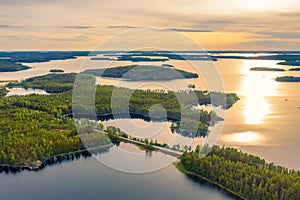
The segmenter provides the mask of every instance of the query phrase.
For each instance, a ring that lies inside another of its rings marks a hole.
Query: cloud
[[[135,26],[121,25],[110,25],[112,26],[107,26],[107,28],[114,29],[114,28],[129,29],[144,28],[148,28],[146,27]]]
[[[233,20],[223,20],[219,19],[221,20],[211,20],[205,21],[205,23],[218,24],[232,24],[237,22]]]
[[[212,30],[200,29],[189,29],[175,28],[168,28],[165,30],[170,30],[180,32],[214,32]]]
[[[96,27],[90,26],[78,26],[74,25],[76,26],[60,26],[61,28],[72,29],[89,29],[94,28]]]
[[[0,24],[0,29],[4,28],[3,29],[17,28],[24,28],[22,26],[12,25]]]
[[[300,42],[290,41],[271,40],[253,40],[255,41],[250,41],[239,43],[240,44],[255,47],[259,47],[270,48],[275,49],[273,48],[280,49],[299,49],[300,43]]]
[[[255,33],[261,35],[261,37],[266,38],[270,38],[287,39],[300,39],[300,33],[296,32],[271,32],[267,31],[269,32],[257,32]]]
[[[40,40],[56,41],[71,42],[85,41],[88,40],[88,37],[83,35],[82,36],[70,37],[41,37]]]
[[[211,30],[201,29],[197,29],[181,28],[164,28],[160,30],[166,31],[170,31],[185,32],[214,32]],[[153,27],[146,27],[136,26],[120,25],[114,25],[112,26],[108,26],[108,28],[113,28],[130,29],[146,28],[153,29],[157,29]],[[159,29],[161,28],[156,28]]]
[[[29,39],[36,40],[53,41],[71,42],[85,41],[88,40],[88,37],[86,36],[66,37],[52,37],[34,36],[27,36],[9,35],[0,35],[0,38],[13,39]]]
[[[277,12],[277,15],[280,16],[289,17],[299,19],[300,15],[300,12]]]
[[[10,35],[0,35],[0,38],[13,39],[30,39],[33,38],[28,36],[24,36]]]

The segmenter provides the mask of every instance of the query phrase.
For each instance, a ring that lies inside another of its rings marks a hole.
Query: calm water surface
[[[160,200],[170,199],[175,200],[189,199],[194,200],[230,200],[231,198],[220,191],[204,184],[195,181],[187,177],[172,165],[155,172],[143,174],[128,174],[116,171],[105,166],[92,157],[87,158],[81,158],[75,161],[66,161],[56,165],[48,166],[43,170],[36,172],[31,172],[25,171],[21,173],[13,174],[0,174],[0,188],[1,200],[40,199],[46,200],[61,199],[73,200],[92,199],[102,200],[111,199],[140,199],[151,200],[155,199]],[[109,152],[98,155],[98,157],[104,156],[111,157],[110,154],[116,150],[114,148]],[[153,153],[159,155],[152,155],[163,157],[167,155],[160,153]],[[144,153],[145,160],[150,156]]]
[[[226,92],[236,92],[241,99],[231,109],[227,110],[224,127],[218,141],[220,145],[224,144],[228,146],[233,146],[247,152],[255,154],[281,165],[292,168],[300,169],[300,157],[294,158],[300,151],[300,147],[299,143],[300,139],[299,125],[300,109],[300,83],[280,83],[273,80],[278,76],[289,75],[300,76],[300,72],[296,71],[292,72],[287,71],[283,72],[266,72],[250,71],[250,67],[275,67],[289,69],[293,66],[280,66],[276,64],[278,61],[232,59],[220,59],[216,62],[198,61],[195,62],[197,66],[211,67],[213,64],[217,66],[222,78]],[[19,80],[48,73],[50,69],[62,69],[66,72],[78,72],[86,57],[78,57],[77,59],[61,60],[53,61],[42,63],[33,63],[25,64],[33,68],[25,71],[6,73],[0,73],[0,80]],[[188,84],[195,84],[197,89],[207,89],[205,82],[200,73],[199,79],[194,79],[171,81],[162,81],[154,84],[149,82],[131,82],[113,79],[102,78],[98,79],[98,84],[107,85],[115,85],[132,88],[153,89],[186,89]],[[88,61],[89,68],[101,68],[118,66],[122,65],[137,64],[129,62],[116,62],[93,60],[95,61]],[[171,64],[177,68],[192,72],[196,72],[191,64],[185,61],[171,61],[167,62],[155,62],[155,65],[167,64]],[[165,135],[159,134],[161,140],[169,140],[169,130],[165,129]],[[200,139],[192,144],[195,145],[204,141]],[[150,64],[142,62],[138,64]]]
[[[247,60],[221,59],[215,62],[220,72],[226,92],[236,92],[241,99],[233,107],[226,111],[225,124],[217,143],[235,147],[247,152],[255,154],[281,165],[292,168],[300,169],[300,144],[299,120],[300,112],[300,83],[279,83],[274,80],[275,76],[289,75],[300,76],[300,72],[258,72],[250,71],[250,67],[279,67],[288,69],[290,66],[276,66],[277,61]],[[16,174],[0,174],[0,185],[1,199],[56,199],[109,199],[185,199],[230,199],[217,190],[195,182],[176,170],[173,165],[153,173],[138,175],[131,175],[118,172],[99,164],[94,158],[82,159],[72,162],[64,162],[59,165],[50,166],[39,172],[24,172]],[[84,58],[81,57],[77,59],[28,64],[32,69],[15,73],[0,73],[0,80],[19,80],[30,77],[45,74],[51,69],[62,69],[66,72],[78,72]],[[205,79],[199,78],[181,82],[173,81],[167,83],[161,82],[156,84],[143,82],[137,84],[113,79],[99,79],[98,84],[126,86],[133,88],[140,86],[145,89],[167,89],[166,84],[174,89],[185,89],[189,83],[196,84],[196,89],[206,89]],[[161,127],[159,134],[153,135],[151,131],[138,132],[146,136],[150,136],[162,142],[169,141],[176,142],[186,140],[182,137],[173,140],[174,134],[170,133],[169,122],[155,124]],[[170,63],[178,68],[193,72],[192,67],[184,61],[170,61]],[[102,61],[94,61],[93,66],[104,67],[110,62]],[[143,127],[150,125],[140,120],[131,120],[131,122],[138,123]],[[111,66],[133,64],[129,62],[115,62]],[[192,141],[194,146],[203,143],[203,138]],[[198,65],[212,65],[206,62],[197,61]],[[106,156],[116,152],[112,149]],[[117,148],[125,149],[129,146],[121,146]],[[110,121],[105,124],[115,123],[115,121]],[[147,160],[149,155],[144,155]]]

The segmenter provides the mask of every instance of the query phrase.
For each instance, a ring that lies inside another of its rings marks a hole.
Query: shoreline
[[[74,160],[75,158],[79,158],[82,156],[86,157],[90,157],[92,154],[90,153],[103,153],[113,146],[113,144],[109,144],[101,146],[85,149],[74,151],[71,152],[58,154],[47,158],[43,160],[37,160],[30,164],[17,165],[1,164],[0,165],[0,173],[4,172],[8,173],[10,172],[14,173],[19,172],[26,170],[33,171],[38,171],[44,168],[49,165],[52,165],[56,163],[60,163],[65,160]]]
[[[207,178],[194,173],[187,170],[184,167],[181,163],[180,161],[173,163],[176,168],[176,169],[195,180],[206,184],[218,189],[230,196],[237,200],[249,200],[244,197],[229,189]]]

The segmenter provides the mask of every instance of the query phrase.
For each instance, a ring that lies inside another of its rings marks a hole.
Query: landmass
[[[286,70],[282,68],[278,68],[262,67],[254,67],[249,69],[251,70],[249,71],[277,71],[281,72]],[[286,71],[289,71],[300,71],[300,68],[291,68]]]
[[[143,81],[171,80],[175,79],[194,78],[198,78],[198,74],[185,71],[181,70],[164,67],[148,65],[130,65],[128,66],[121,66],[112,68],[102,69],[94,69],[86,70],[85,73],[90,74],[97,76],[115,78],[122,78],[127,80],[136,81]]]
[[[6,95],[8,92],[6,88],[2,86],[0,86],[0,97],[2,97],[6,96]]]
[[[107,57],[94,57],[90,58],[90,60],[114,60],[114,59]]]
[[[286,71],[284,69],[280,68],[276,68],[262,67],[254,67],[249,70],[251,71]]]
[[[288,76],[283,76],[279,77],[275,77],[277,78],[275,80],[279,82],[300,82],[300,77]]]
[[[277,64],[281,63],[284,64],[288,62],[291,63],[297,62],[297,60],[300,60],[300,52],[293,52],[275,51],[209,51],[209,53],[215,54],[217,54],[211,57],[218,59],[240,59],[259,60],[277,60],[279,61],[284,60],[284,62],[280,62]],[[246,54],[244,55],[217,55],[218,54],[227,54],[225,53],[233,54],[231,53],[242,54]],[[254,55],[249,56],[248,54],[261,54],[259,53],[268,54],[272,54],[270,55],[258,55],[252,56]]]
[[[8,87],[20,87],[26,89],[31,88],[36,89],[40,89],[44,90],[48,93],[57,93],[66,91],[70,91],[73,87],[76,77],[76,73],[61,74],[57,74],[53,73],[55,74],[50,74],[42,76],[39,76],[31,78],[26,79],[19,83],[10,83],[9,82]]]
[[[139,62],[162,62],[170,60],[167,58],[154,58],[144,57],[136,56],[134,57],[130,55],[122,55],[117,58],[118,61],[124,61]]]
[[[51,69],[50,72],[53,73],[63,73],[64,71],[65,70],[57,69]]]
[[[300,71],[300,68],[290,68],[289,71]]]
[[[18,87],[43,89],[52,94],[48,96],[36,95],[4,97],[6,87],[0,87],[0,170],[8,168],[27,168],[32,170],[39,169],[49,162],[54,162],[68,156],[72,158],[82,152],[100,147],[110,148],[111,142],[117,142],[125,138],[140,142],[148,150],[153,150],[155,146],[180,150],[177,146],[169,147],[165,144],[138,138],[132,138],[125,133],[114,127],[103,130],[103,125],[84,119],[76,120],[71,117],[72,109],[72,90],[77,74],[51,74],[25,80],[20,83],[11,83],[8,87]],[[177,168],[188,175],[226,191],[238,199],[285,199],[298,200],[300,196],[300,172],[269,163],[259,157],[243,153],[233,148],[203,145],[203,147],[198,146],[194,152],[186,148],[180,159],[180,163],[176,164]],[[189,95],[189,91],[172,92],[168,91],[150,91],[136,90],[132,94],[129,107],[130,112],[149,119],[148,110],[154,104],[161,104],[165,107],[169,118],[173,120],[172,125],[175,131],[179,122],[180,105],[176,97]],[[124,93],[133,91],[129,89],[110,86],[97,86],[95,98],[97,115],[102,117],[111,115],[110,101],[112,93],[116,89]],[[215,104],[226,108],[232,106],[238,99],[236,94],[226,94],[226,104],[223,103],[221,93],[202,91],[194,91],[198,99],[199,104],[211,103],[210,95],[220,96],[220,101]],[[201,114],[201,120],[199,125],[203,125],[204,129],[200,128],[197,136],[206,136],[207,132],[201,133],[207,126],[207,122],[213,118],[220,120],[214,113],[202,111],[193,111],[189,109],[188,104],[184,104],[187,108],[187,120],[193,119],[194,114]],[[277,77],[279,81],[296,82],[290,80],[296,80],[300,81],[300,77]],[[83,130],[86,134],[78,134],[78,130]],[[74,123],[76,123],[79,128],[75,129]],[[107,135],[100,132],[107,132]]]
[[[22,64],[13,63],[13,62],[0,61],[0,72],[12,72],[24,70],[30,69],[31,68]]]
[[[296,66],[300,66],[300,60],[287,60],[282,62],[276,63],[279,65],[283,65]],[[300,59],[299,57],[298,55],[298,59]]]
[[[170,64],[162,64],[161,67],[165,67],[174,68],[174,66]]]
[[[16,51],[14,52],[0,52],[0,57],[2,57],[6,58],[5,61],[15,63],[27,63],[42,62],[46,62],[52,60],[56,60],[73,59],[77,57],[78,56],[88,56],[90,52],[86,51],[25,51]]]
[[[105,139],[106,137],[94,131],[102,127],[97,123],[92,124],[92,129],[88,120],[80,122],[81,130],[89,134],[83,135],[79,135],[74,125],[76,119],[72,118],[72,107],[77,110],[82,110],[84,115],[86,106],[72,102],[72,90],[77,74],[73,73],[67,74],[50,74],[25,80],[20,83],[11,83],[8,87],[28,87],[36,89],[43,89],[53,94],[49,95],[40,95],[36,94],[21,96],[0,97],[0,139],[0,163],[4,166],[20,166],[18,167],[30,166],[34,168],[45,161],[58,155],[62,155],[85,150],[86,146],[83,145],[82,138],[90,142],[90,148],[109,144],[110,140]],[[97,86],[95,97],[95,108],[98,119],[112,117],[111,102],[112,92],[118,89],[121,94],[132,93],[129,105],[129,112],[138,117],[150,121],[149,110],[152,105],[161,104],[166,110],[168,119],[173,121],[188,120],[195,122],[195,116],[200,117],[200,121],[197,121],[199,128],[193,135],[182,135],[188,137],[205,137],[208,133],[208,124],[212,121],[222,120],[213,112],[192,109],[189,102],[179,103],[177,98],[181,96],[182,98],[188,96],[190,91],[182,91],[175,93],[171,91],[158,91],[132,90],[125,88],[117,88],[113,86]],[[220,93],[203,91],[194,91],[200,103],[210,103],[210,95],[220,96],[220,98],[225,94]],[[233,105],[238,99],[237,95],[229,93],[225,95],[227,101],[225,105],[221,99],[218,106],[224,106]],[[119,102],[125,102],[120,95]],[[86,95],[82,95],[81,100],[85,100]],[[82,74],[87,78],[92,75]],[[181,105],[185,108],[182,112]],[[90,88],[84,87],[84,91]],[[97,140],[99,143],[92,143]],[[85,116],[82,118],[87,118],[90,116]]]
[[[117,60],[120,61],[145,62],[145,61],[149,62],[151,61],[154,62],[158,62],[158,61],[162,62],[170,60],[189,60],[210,61],[214,61],[218,60],[214,57],[210,56],[205,52],[197,51],[183,51],[185,52],[177,51],[172,52],[168,51],[132,51],[128,52],[118,52],[123,54],[119,56],[118,55]],[[117,56],[114,54],[104,54],[104,56]],[[185,53],[190,53],[188,54]]]
[[[205,144],[203,147],[198,146],[195,151],[185,152],[180,159],[180,163],[175,164],[179,170],[196,179],[219,188],[231,194],[237,199],[258,199],[262,200],[273,199],[285,199],[298,200],[300,197],[300,171],[291,170],[281,166],[274,165],[274,163],[268,163],[259,157],[244,153],[233,148],[229,148],[216,146],[211,147]]]

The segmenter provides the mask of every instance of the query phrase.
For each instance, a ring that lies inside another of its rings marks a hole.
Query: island
[[[280,68],[276,68],[262,67],[261,67],[254,67],[249,69],[251,70],[249,71],[273,71],[277,72],[275,71],[282,72],[287,70]],[[289,69],[288,70],[289,71],[300,71],[300,68],[291,68]]]
[[[281,72],[282,71],[286,71],[284,69],[280,68],[276,68],[262,67],[254,67],[249,70],[251,71],[277,71]]]
[[[187,87],[191,89],[194,89],[196,87],[195,84],[188,84],[188,86]]]
[[[121,142],[130,142],[148,151],[160,151],[179,158],[181,162],[175,163],[177,168],[188,176],[216,187],[230,194],[237,199],[299,199],[300,193],[300,172],[269,163],[259,157],[244,153],[233,148],[205,145],[199,146],[194,150],[187,146],[181,147],[177,145],[170,147],[166,144],[151,140],[133,137],[116,127],[105,127],[100,123],[84,118],[77,119],[72,117],[72,92],[74,81],[79,74],[72,73],[64,74],[50,74],[25,80],[20,83],[11,83],[8,87],[26,87],[44,89],[53,92],[49,96],[35,94],[23,96],[0,97],[0,155],[0,171],[14,170],[19,171],[23,169],[36,170],[41,169],[49,164],[83,155],[90,155],[90,152],[107,151],[112,145],[116,145]],[[137,114],[146,118],[150,107],[155,104],[162,104],[165,108],[169,119],[173,120],[172,128],[176,130],[179,122],[180,106],[176,96],[188,96],[191,90],[183,91],[160,91],[131,90],[127,88],[117,88],[113,86],[96,86],[95,103],[96,114],[100,117],[105,117],[111,114],[110,101],[113,90],[132,93],[129,107],[131,114]],[[204,137],[210,133],[204,131],[212,117],[217,118],[214,113],[205,111],[194,111],[186,103],[187,115],[183,116],[192,123],[193,115],[197,114],[201,115],[200,127],[195,137]],[[204,91],[193,91],[197,96],[199,104],[210,103],[210,95],[220,95],[220,93]],[[237,94],[227,93],[225,105],[220,101],[219,106],[225,106],[232,105],[238,100]],[[82,76],[88,80],[96,77],[83,73]],[[120,102],[124,102],[121,97]]]
[[[300,171],[291,170],[281,166],[278,166],[273,163],[268,163],[264,160],[256,156],[241,152],[234,148],[205,145],[201,147],[199,146],[193,151],[187,151],[181,156],[180,161],[176,165],[179,170],[196,180],[207,183],[220,189],[230,194],[237,199],[245,200],[256,199],[264,200],[271,199],[277,200],[284,199],[288,199],[295,200],[300,198]]]
[[[239,55],[222,55],[223,54],[228,54],[237,53],[236,51],[209,51],[209,53],[216,54],[216,55],[212,56],[213,58],[222,59],[240,59],[259,60],[274,60],[283,61],[276,64],[280,65],[284,65],[297,64],[297,60],[300,60],[300,56],[299,56],[298,52],[290,52],[290,54],[288,54],[284,51],[239,51],[238,54],[241,54]],[[249,53],[252,54],[259,54],[257,55],[249,55]],[[267,55],[258,55],[261,53],[265,54]],[[217,54],[222,54],[220,55]]]
[[[97,76],[115,78],[122,78],[126,80],[135,81],[156,81],[163,80],[161,81],[178,79],[191,78],[198,78],[198,74],[185,71],[171,68],[158,66],[148,65],[129,65],[127,66],[121,66],[112,68],[102,69],[90,69],[85,71],[85,73],[90,74]]]
[[[300,68],[290,68],[289,71],[300,71]]]
[[[174,66],[170,64],[161,64],[161,68],[162,67],[174,68]]]
[[[279,65],[283,65],[296,66],[300,66],[300,60],[288,60],[282,62],[276,63]],[[299,59],[299,55],[298,58]]]
[[[117,58],[118,61],[124,61],[139,62],[162,62],[170,60],[167,58],[152,58],[146,57],[134,56],[134,57],[130,55],[122,55]]]
[[[113,58],[105,57],[93,57],[89,59],[92,60],[97,60],[104,61],[102,60],[107,61],[112,60],[110,61],[115,60]]]
[[[105,134],[95,132],[93,129],[102,130],[102,126],[97,123],[92,123],[88,120],[80,120],[80,130],[90,134],[84,135],[79,135],[74,123],[78,123],[72,114],[72,106],[77,110],[82,110],[87,109],[85,106],[72,101],[72,91],[74,82],[78,74],[74,73],[67,73],[65,74],[49,74],[42,76],[30,78],[18,83],[10,83],[8,87],[21,87],[39,89],[43,89],[53,94],[49,95],[41,95],[35,94],[23,96],[18,96],[0,97],[0,141],[0,162],[2,166],[22,168],[37,169],[57,156],[69,155],[75,153],[86,151],[86,145],[83,145],[82,138],[86,142],[90,141],[88,148],[97,148],[98,145],[107,147],[110,143]],[[117,88],[113,86],[96,86],[95,103],[96,114],[98,119],[110,119],[113,117],[111,107],[111,97],[114,90],[118,89],[121,93],[128,92],[132,93],[129,105],[129,111],[132,117],[148,120],[150,120],[149,111],[152,105],[160,104],[166,109],[167,115],[167,119],[176,123],[173,128],[176,130],[179,121],[185,120],[189,123],[198,123],[198,129],[191,135],[183,132],[179,133],[186,137],[204,137],[208,135],[208,124],[212,121],[222,120],[213,112],[193,109],[189,102],[179,104],[177,96],[185,97],[189,95],[190,90],[174,92],[170,91],[131,90],[127,88]],[[194,91],[199,101],[199,104],[205,104],[210,102],[210,95],[215,95],[216,98],[223,93],[202,91]],[[233,105],[238,99],[237,95],[229,92],[226,96],[226,102],[220,101],[219,106],[227,107]],[[87,78],[96,78],[87,74],[81,74]],[[183,117],[181,114],[181,106],[185,107]],[[200,116],[200,121],[195,121],[196,115]],[[86,95],[82,95],[83,100],[85,100]],[[119,102],[124,102],[121,96]],[[87,115],[81,117],[89,119]],[[119,113],[119,117],[122,117],[122,113]],[[93,141],[99,141],[99,143],[93,143]],[[84,90],[89,89],[85,87]]]
[[[65,70],[57,69],[52,69],[51,68],[50,73],[63,73],[64,71]]]
[[[30,67],[26,66],[25,65],[12,62],[0,61],[0,72],[12,72],[24,70],[30,69]]]
[[[15,51],[13,52],[0,52],[0,57],[5,57],[7,61],[14,63],[29,63],[42,62],[46,62],[52,60],[58,60],[73,59],[77,57],[78,56],[87,56],[91,53],[87,51]]]
[[[275,77],[277,78],[275,80],[279,82],[300,82],[300,77],[288,76],[283,76],[279,77]]]

